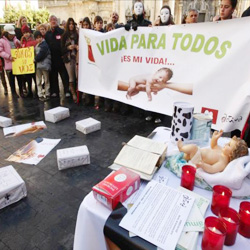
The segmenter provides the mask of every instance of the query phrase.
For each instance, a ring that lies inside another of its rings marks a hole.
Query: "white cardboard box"
[[[58,169],[60,170],[69,168],[83,165],[90,164],[90,157],[89,152],[87,146],[82,146],[74,147],[62,149],[57,150],[57,157]]]
[[[84,119],[76,122],[76,129],[81,132],[85,134],[89,134],[90,133],[101,129],[101,122],[92,118],[86,118],[88,119]]]
[[[14,203],[27,196],[27,192],[25,183],[13,167],[14,166],[8,165],[10,166],[2,167],[0,169],[0,209]]]
[[[50,122],[55,123],[69,117],[70,115],[69,109],[64,107],[58,107],[45,111],[44,112],[45,120]]]
[[[0,116],[0,127],[7,127],[11,125],[12,125],[12,119],[6,117]]]

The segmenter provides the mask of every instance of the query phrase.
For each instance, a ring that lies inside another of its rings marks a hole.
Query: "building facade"
[[[105,24],[110,22],[110,14],[114,11],[118,12],[119,16],[119,22],[125,23],[131,18],[133,11],[133,5],[136,0],[38,0],[39,7],[45,7],[49,10],[51,14],[54,14],[62,20],[67,20],[68,17],[73,17],[77,23],[80,18],[87,16],[93,21],[95,16],[98,15],[102,17]],[[146,12],[146,18],[153,22],[156,19],[160,12],[161,7],[164,5],[169,5],[176,24],[180,24],[183,16],[190,8],[196,8],[199,12],[199,22],[211,21],[213,17],[219,13],[220,0],[145,0],[143,1]],[[234,14],[235,16],[240,17],[244,10],[250,6],[250,0],[238,0],[237,8]]]

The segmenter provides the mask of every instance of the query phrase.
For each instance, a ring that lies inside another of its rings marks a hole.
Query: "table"
[[[111,212],[110,210],[97,201],[95,199],[91,191],[84,199],[80,206],[78,213],[75,232],[74,245],[74,250],[81,250],[85,249],[92,250],[106,250],[107,248],[103,232],[103,229],[106,221]],[[246,249],[250,249],[250,240],[238,234],[235,245],[230,247],[224,246],[224,250]],[[174,188],[178,188],[180,185],[180,179],[172,173],[167,169],[163,167],[159,169],[160,173],[165,175],[169,177],[168,185]],[[162,126],[156,129],[157,133],[153,139],[159,141],[168,140],[170,131],[167,129],[165,130]],[[194,192],[198,193],[211,201],[212,197],[212,192],[196,187],[195,186]],[[239,205],[242,200],[238,199],[232,198],[230,202],[230,207],[234,208],[237,212],[239,209]],[[197,249],[201,249],[202,234],[200,234],[198,240]],[[210,216],[214,216],[211,211],[210,206],[209,206],[205,215],[205,217]],[[172,145],[167,149],[172,152],[177,149]]]

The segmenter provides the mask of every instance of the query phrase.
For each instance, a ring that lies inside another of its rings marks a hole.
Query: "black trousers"
[[[50,77],[50,93],[52,94],[54,93],[58,95],[59,97],[59,87],[58,78],[58,74],[60,74],[60,78],[61,77],[64,89],[64,93],[69,93],[69,79],[67,71],[63,63],[60,67],[53,67],[53,63],[51,69],[49,79]]]
[[[17,79],[17,80],[19,88],[19,93],[22,94],[23,94],[22,83],[22,75],[13,75],[12,70],[6,70],[7,75],[9,82],[10,87],[11,89],[11,93],[14,94],[16,93],[15,80],[16,77]]]

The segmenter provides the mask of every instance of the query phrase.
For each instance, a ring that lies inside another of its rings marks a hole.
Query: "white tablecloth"
[[[75,235],[74,242],[74,250],[106,250],[107,248],[103,232],[103,229],[106,221],[111,212],[111,211],[95,200],[95,199],[91,191],[84,199],[80,206],[78,213],[76,225]],[[250,240],[244,237],[237,233],[236,243],[230,247],[224,246],[224,250],[236,250],[234,249],[245,250],[250,249]],[[161,175],[163,174],[169,177],[168,185],[177,189],[180,185],[180,179],[177,177],[167,169],[162,166],[160,170]],[[153,139],[159,141],[165,140],[165,138],[169,138],[169,130],[162,131],[163,127],[158,127],[157,133]],[[212,192],[202,189],[195,187],[193,191],[207,198],[211,201],[212,197]],[[232,198],[230,202],[230,207],[234,208],[237,212],[239,209],[239,205],[242,200]],[[205,217],[210,216],[215,216],[211,211],[211,207],[209,206],[205,215]],[[201,232],[198,240],[197,249],[201,249],[202,235]],[[171,146],[168,150],[172,150]]]

